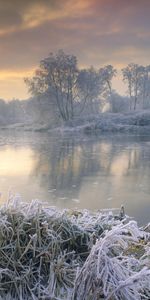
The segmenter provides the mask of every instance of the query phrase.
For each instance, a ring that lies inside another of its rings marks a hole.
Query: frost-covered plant
[[[3,299],[20,299],[24,300],[37,299],[71,299],[72,292],[74,285],[74,281],[76,276],[77,268],[81,268],[97,238],[99,238],[105,229],[110,229],[114,224],[118,224],[119,220],[116,220],[113,215],[104,214],[100,212],[92,213],[86,210],[80,211],[64,210],[60,211],[54,207],[46,207],[37,201],[33,201],[29,204],[21,202],[20,196],[13,197],[9,196],[9,200],[0,210],[0,296]]]
[[[148,237],[145,233],[139,230],[135,221],[131,221],[126,225],[121,224],[115,227],[110,231],[106,233],[105,237],[99,239],[93,247],[89,256],[83,266],[78,273],[76,278],[73,296],[73,300],[95,300],[102,299],[113,300],[111,299],[120,300],[127,300],[150,299],[150,273],[149,266],[144,263],[144,259],[139,259],[129,253],[125,256],[125,251],[127,251],[131,245],[134,247],[140,242],[140,239],[147,239]]]
[[[126,224],[128,221],[124,218],[122,221],[122,214],[116,216],[107,212],[99,212],[93,213],[86,210],[60,210],[53,207],[47,207],[37,201],[32,201],[30,204],[22,203],[20,197],[10,197],[8,202],[4,206],[0,208],[0,300],[69,300],[73,299],[80,300],[99,300],[100,298],[121,300],[126,299],[149,299],[149,294],[150,288],[147,279],[149,275],[149,233],[138,229],[136,223],[132,222]],[[139,244],[142,239],[144,249],[138,258],[131,255],[130,246]],[[137,279],[142,276],[142,281]],[[125,294],[129,298],[123,298]]]

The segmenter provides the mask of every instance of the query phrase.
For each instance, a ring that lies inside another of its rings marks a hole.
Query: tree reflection
[[[19,192],[26,201],[37,198],[43,201],[49,201],[49,205],[55,205],[59,207],[72,207],[77,206],[81,208],[95,209],[104,208],[119,207],[124,204],[127,212],[140,220],[147,215],[147,220],[149,217],[149,199],[150,187],[149,183],[150,173],[150,153],[149,148],[150,144],[149,137],[139,136],[120,136],[116,135],[108,136],[69,136],[65,137],[49,135],[45,133],[40,134],[36,133],[24,134],[18,132],[14,135],[4,133],[0,135],[1,140],[0,159],[1,157],[0,174],[1,194],[8,192],[9,186],[15,192]]]
[[[96,176],[112,176],[119,178],[130,175],[128,174],[139,166],[140,149],[138,148],[133,149],[132,147],[128,148],[128,144],[121,145],[118,143],[114,143],[114,140],[105,140],[96,138],[92,141],[87,139],[85,141],[71,137],[63,139],[59,138],[51,139],[44,144],[39,144],[34,153],[35,167],[31,175],[38,178],[41,186],[50,191],[55,191],[56,198],[64,195],[68,197],[73,197],[78,198],[83,181],[88,180],[88,177],[93,178]]]
[[[100,167],[99,157],[94,157],[93,154],[95,151],[95,145],[92,143],[88,143],[82,144],[81,141],[77,142],[72,138],[64,140],[55,140],[51,143],[48,143],[43,146],[39,147],[35,151],[35,160],[36,162],[34,170],[32,174],[34,176],[38,176],[40,180],[40,184],[49,190],[53,190],[56,189],[57,196],[60,196],[64,192],[68,194],[74,190],[74,197],[77,196],[81,186],[83,177],[95,175],[99,171]]]

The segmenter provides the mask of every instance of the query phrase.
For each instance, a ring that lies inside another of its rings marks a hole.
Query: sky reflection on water
[[[55,137],[43,134],[6,135],[1,132],[0,141],[0,180],[1,202],[6,201],[8,191],[16,192],[21,194],[24,201],[29,201],[32,199],[37,199],[62,208],[67,207],[71,208],[75,207],[93,209],[118,208],[123,204],[128,214],[135,217],[141,225],[149,221],[150,207],[150,142],[150,137],[126,136],[116,136],[94,137],[81,136],[69,137]]]

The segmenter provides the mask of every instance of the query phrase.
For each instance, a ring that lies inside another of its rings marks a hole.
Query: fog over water
[[[62,136],[58,135],[54,137],[53,135],[41,133],[11,133],[3,130],[0,134],[0,181],[1,203],[6,201],[8,192],[19,193],[22,197],[23,201],[31,201],[31,199],[38,199],[61,208],[85,208],[93,210],[97,209],[118,208],[123,204],[127,214],[134,217],[140,224],[144,224],[149,221],[150,207],[150,141],[150,136],[107,135],[103,136],[69,135]]]

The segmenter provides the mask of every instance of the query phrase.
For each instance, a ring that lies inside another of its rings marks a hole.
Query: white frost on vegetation
[[[81,118],[83,119],[78,118],[71,122],[70,126],[66,127],[62,127],[61,130],[72,131],[76,130],[77,131],[82,131],[87,133],[90,132],[100,131],[101,132],[111,132],[139,134],[149,134],[150,130],[150,110],[141,110],[137,111],[124,113],[107,113],[109,112],[102,113],[95,115],[91,115],[90,114],[88,118]]]
[[[4,206],[0,208],[0,300],[43,300],[92,300],[107,299],[126,300],[150,299],[150,265],[149,260],[150,252],[149,247],[150,235],[148,231],[140,230],[135,222],[114,215],[107,212],[97,212],[93,213],[86,210],[59,210],[54,207],[47,207],[36,201],[32,201],[30,204],[22,203],[20,197],[10,197],[9,201]]]
[[[150,237],[138,229],[136,222],[132,221],[124,225],[120,224],[112,228],[113,229],[105,233],[105,237],[99,239],[93,247],[85,263],[77,275],[74,290],[74,299],[82,300],[93,299],[104,299],[109,300],[113,299],[120,300],[131,300],[150,299],[150,272],[149,265],[150,253],[148,245],[145,247],[146,253],[140,258],[136,258],[136,246],[138,247],[142,241],[147,241]],[[134,255],[130,255],[130,250],[127,256],[126,251],[130,249],[131,246],[134,247]]]

